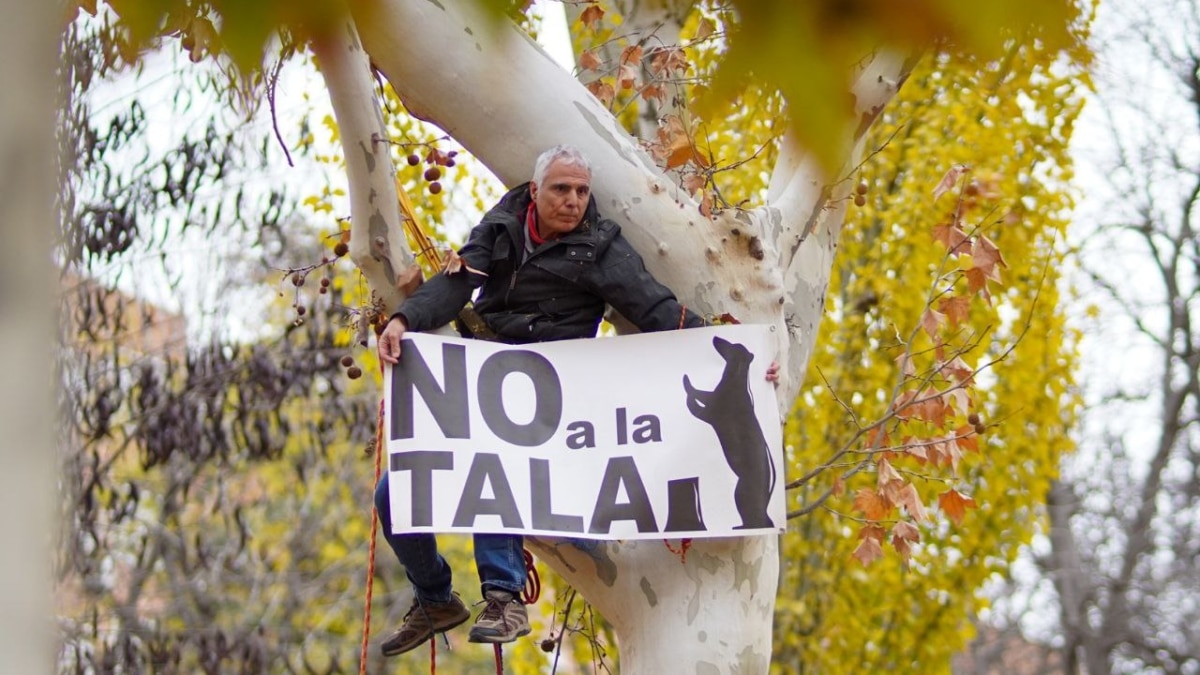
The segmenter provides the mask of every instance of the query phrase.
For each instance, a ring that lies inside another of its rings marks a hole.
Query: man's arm
[[[393,365],[397,363],[400,353],[400,341],[408,330],[422,331],[437,328],[450,322],[470,299],[472,294],[484,281],[490,266],[492,251],[500,225],[484,222],[473,228],[467,242],[457,253],[463,264],[457,271],[450,273],[446,271],[437,274],[419,286],[393,314],[377,342],[377,349],[380,360]]]

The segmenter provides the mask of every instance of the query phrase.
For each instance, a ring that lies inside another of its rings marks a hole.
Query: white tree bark
[[[0,215],[4,242],[0,249],[0,350],[0,425],[6,439],[0,449],[0,540],[5,543],[0,565],[0,596],[5,610],[0,613],[0,659],[8,673],[50,673],[53,662],[49,549],[54,536],[55,456],[53,387],[57,377],[53,361],[56,281],[51,266],[54,143],[53,124],[56,40],[60,9],[56,3],[4,2],[0,34],[0,170]]]
[[[371,289],[387,309],[394,309],[403,298],[399,282],[415,265],[414,256],[407,244],[402,227],[404,216],[399,207],[395,169],[392,162],[386,131],[378,104],[375,99],[368,57],[360,44],[352,21],[348,19],[346,24],[311,42],[319,62],[338,123],[350,187],[351,217],[350,257],[366,277]]]
[[[593,190],[602,213],[618,222],[653,274],[695,311],[769,325],[778,337],[778,360],[786,365],[779,388],[781,421],[795,397],[821,314],[849,186],[847,179],[828,185],[805,154],[788,147],[773,177],[768,204],[750,211],[726,211],[711,220],[700,214],[697,203],[673,185],[594,97],[510,22],[493,22],[474,12],[473,3],[372,0],[354,4],[354,23],[372,62],[387,76],[411,112],[439,125],[511,186],[529,180],[536,155],[553,144],[568,143],[580,148],[593,164]],[[614,625],[624,672],[766,673],[770,664],[772,620],[779,564],[776,536],[696,540],[684,560],[660,541],[582,543],[532,538],[529,545]],[[855,91],[865,124],[847,136],[847,166],[853,165],[864,130],[902,81],[905,63],[877,56],[859,73]],[[338,102],[339,97],[361,95],[331,84],[339,124],[348,145],[360,143],[370,124],[347,132],[350,119],[371,120],[362,103]],[[351,176],[351,193],[373,189]],[[327,71],[326,79],[350,76]]]

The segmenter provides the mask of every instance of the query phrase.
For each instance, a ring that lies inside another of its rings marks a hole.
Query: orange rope
[[[365,675],[367,666],[367,655],[369,646],[371,611],[376,552],[378,513],[373,504],[372,510],[368,560],[366,593],[364,611],[364,623],[362,641],[360,653],[360,675]],[[378,484],[381,474],[381,463],[383,436],[384,404],[382,399],[380,403],[375,444],[375,479],[373,486]]]

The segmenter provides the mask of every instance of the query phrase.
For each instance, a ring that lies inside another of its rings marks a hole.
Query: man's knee
[[[388,474],[384,471],[376,486],[374,498],[375,506],[380,517],[383,518],[385,514],[390,513],[390,507]]]

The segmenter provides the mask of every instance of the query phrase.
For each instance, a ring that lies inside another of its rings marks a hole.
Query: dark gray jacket
[[[473,307],[501,341],[515,344],[595,336],[607,302],[642,331],[666,330],[684,327],[704,326],[703,318],[683,308],[670,290],[655,280],[614,222],[600,217],[594,199],[590,199],[582,222],[574,231],[536,247],[524,261],[525,215],[531,200],[528,183],[510,190],[473,230],[459,253],[465,266],[455,274],[438,274],[421,285],[398,309],[409,330],[429,330],[450,322],[479,288]],[[468,266],[488,276],[466,270]],[[469,333],[460,322],[460,332]]]

